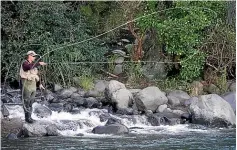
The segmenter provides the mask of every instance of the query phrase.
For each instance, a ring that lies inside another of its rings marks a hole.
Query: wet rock
[[[23,126],[23,135],[26,137],[36,137],[45,136],[47,135],[47,131],[45,127],[37,122],[36,122],[32,124],[25,123]]]
[[[63,110],[63,103],[50,103],[52,104],[48,104],[50,105],[48,106],[50,110],[59,112]]]
[[[82,97],[77,97],[77,98],[72,101],[79,107],[82,106],[84,106],[86,102],[86,99]]]
[[[194,100],[189,107],[190,110],[193,118],[193,123],[205,125],[210,126],[222,127],[226,127],[230,125],[235,125],[236,123],[236,119],[235,114],[232,108],[228,102],[227,102],[219,96],[215,94],[210,94],[208,95],[203,95],[198,97],[198,100]]]
[[[84,136],[84,134],[83,133],[80,133],[76,134],[76,136]]]
[[[116,114],[127,115],[133,115],[133,109],[131,108],[119,108],[116,112]]]
[[[231,106],[235,113],[236,111],[236,93],[234,92],[230,92],[232,93],[227,93],[221,97],[228,102]]]
[[[12,119],[4,118],[6,119],[1,119],[1,136],[4,137],[5,137],[10,133],[16,134],[18,137],[22,134],[21,133],[23,125],[23,120],[20,118],[10,118]]]
[[[7,106],[3,104],[1,112],[2,112],[3,117],[8,117],[10,113],[9,112],[7,108],[5,107]]]
[[[135,102],[138,109],[138,110],[142,111],[149,110],[153,110],[151,111],[155,112],[159,105],[166,104],[168,101],[167,97],[165,96],[163,92],[162,93],[158,87],[151,86],[153,87],[148,87],[144,89],[137,93],[137,95],[135,97]]]
[[[54,125],[50,125],[46,127],[47,134],[45,135],[50,136],[58,136],[59,135],[58,131],[57,126],[53,124]]]
[[[7,135],[7,139],[12,140],[18,139],[17,135],[14,133],[10,133]]]
[[[106,123],[106,125],[117,124],[115,123],[120,124],[121,124],[121,120],[118,119],[111,116],[110,115],[110,119],[109,117]]]
[[[52,115],[52,111],[48,108],[44,106],[39,104],[35,104],[33,108],[33,112],[37,117],[42,118],[46,118],[51,115]]]
[[[154,114],[153,113],[151,110],[146,110],[145,113],[146,116],[150,116]]]
[[[90,108],[98,108],[102,106],[103,105],[99,102],[93,97],[88,97],[90,98],[85,98],[85,101],[83,105],[85,106],[83,107]]]
[[[71,103],[67,103],[63,105],[63,110],[66,112],[72,112],[73,108],[73,105]]]
[[[98,126],[96,127],[91,131],[95,134],[127,134],[129,133],[129,129],[124,125],[120,124],[115,123],[117,124],[112,124],[104,126]]]
[[[177,115],[173,113],[163,112],[165,113],[156,113],[150,116],[148,116],[148,122],[153,126],[168,125],[173,125],[180,124],[180,116]]]

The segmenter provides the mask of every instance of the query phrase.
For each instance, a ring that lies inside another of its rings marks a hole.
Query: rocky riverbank
[[[2,111],[1,116],[2,136],[7,136],[12,139],[20,137],[45,136],[60,136],[64,130],[76,131],[79,129],[89,129],[84,132],[98,134],[128,134],[135,128],[140,128],[135,126],[131,128],[127,127],[123,120],[124,119],[135,124],[140,121],[152,126],[168,125],[187,124],[199,124],[211,127],[234,127],[236,123],[236,107],[236,97],[235,91],[222,95],[212,94],[193,96],[192,97],[184,91],[178,90],[171,91],[167,93],[154,86],[147,87],[143,89],[128,89],[124,84],[114,80],[109,81],[97,80],[93,89],[88,91],[74,87],[66,88],[62,88],[62,86],[55,84],[53,89],[42,92],[37,94],[36,103],[34,103],[33,115],[37,118],[36,122],[32,124],[24,123],[23,109],[21,103],[21,97],[20,90],[1,89],[1,103]],[[84,118],[63,118],[63,119],[52,117],[57,113],[61,113],[87,116]],[[83,136],[83,133],[78,133],[77,136]]]

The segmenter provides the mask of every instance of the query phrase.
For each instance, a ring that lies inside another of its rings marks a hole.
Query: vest
[[[29,81],[34,81],[38,82],[39,81],[38,70],[36,67],[31,69],[32,70],[24,71],[22,66],[21,64],[20,73],[20,77],[24,79],[31,80]]]

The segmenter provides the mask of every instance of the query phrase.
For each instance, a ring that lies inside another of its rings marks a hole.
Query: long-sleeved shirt
[[[37,67],[41,65],[39,63],[33,64],[35,63],[31,63],[27,60],[25,60],[22,65],[22,69],[25,71],[29,71],[28,70],[32,69],[32,67]]]

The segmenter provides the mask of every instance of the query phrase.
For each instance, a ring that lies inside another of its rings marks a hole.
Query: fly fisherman
[[[40,82],[39,76],[38,75],[38,71],[37,67],[41,65],[42,66],[46,65],[46,63],[42,62],[34,63],[35,59],[37,55],[34,51],[28,51],[26,60],[23,62],[20,69],[21,85],[23,105],[24,110],[25,114],[25,121],[29,123],[33,123],[35,121],[31,118],[32,108],[32,104],[33,104],[36,93],[36,88],[37,82]],[[40,83],[39,88],[44,89],[44,88],[41,83]]]

